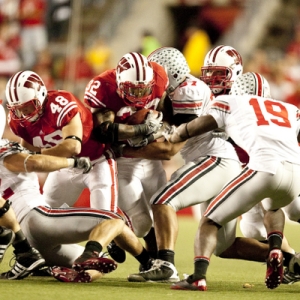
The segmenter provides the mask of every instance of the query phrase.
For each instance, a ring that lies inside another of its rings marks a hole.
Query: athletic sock
[[[101,252],[103,248],[101,244],[99,242],[95,241],[88,241],[85,246],[85,248],[84,252],[94,252],[101,253]]]
[[[210,260],[209,258],[202,256],[201,257],[197,256],[194,259],[194,274],[190,275],[187,279],[187,280],[189,283],[193,283],[194,281],[202,279],[206,279],[206,275]]]
[[[267,239],[268,239],[269,247],[270,251],[274,249],[281,249],[283,234],[282,232],[278,231],[274,231],[269,233]]]
[[[160,250],[159,249],[157,258],[162,260],[167,261],[173,264],[174,265],[175,265],[175,261],[174,256],[175,256],[175,252],[171,250],[166,249],[164,250]]]

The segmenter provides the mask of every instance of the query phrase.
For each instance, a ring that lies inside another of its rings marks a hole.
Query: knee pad
[[[149,214],[145,213],[140,213],[140,214],[132,216],[130,216],[130,219],[133,227],[134,233],[135,233],[137,237],[141,238],[147,235],[151,228],[153,224],[152,218],[151,218]]]

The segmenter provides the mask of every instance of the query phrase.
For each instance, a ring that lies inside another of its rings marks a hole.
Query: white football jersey
[[[279,163],[283,161],[300,164],[300,149],[298,145],[297,136],[299,124],[299,112],[296,106],[280,101],[260,97],[251,95],[237,96],[219,96],[212,102],[208,113],[214,117],[220,128],[224,128],[230,137],[249,154],[250,158],[248,166],[252,170],[268,172],[275,174]]]
[[[214,98],[209,87],[202,81],[189,74],[185,81],[175,89],[174,93],[170,97],[172,101],[173,111],[174,114],[193,114],[200,116],[204,114],[208,106]],[[237,155],[232,145],[221,138],[214,137],[210,131],[208,133],[190,138],[182,149],[181,154],[186,163],[197,159],[201,156],[206,156],[206,155],[239,160]]]
[[[9,142],[8,140],[2,139],[0,142],[0,193],[4,199],[8,198],[12,202],[12,206],[15,213],[19,222],[23,221],[22,220],[32,208],[41,205],[47,205],[39,191],[40,188],[37,174],[32,172],[33,173],[15,173],[8,170],[4,167],[3,163],[3,159],[8,156],[14,154],[23,152],[28,154],[28,150],[22,147],[19,143],[15,142]],[[27,197],[28,194],[31,197]]]

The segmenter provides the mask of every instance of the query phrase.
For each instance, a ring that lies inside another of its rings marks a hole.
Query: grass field
[[[178,300],[200,299],[213,300],[238,299],[247,300],[274,299],[278,300],[283,299],[291,300],[300,298],[300,282],[293,285],[282,285],[274,290],[269,290],[264,286],[265,265],[258,263],[234,260],[227,260],[213,257],[209,268],[208,277],[208,292],[180,291],[174,291],[170,289],[170,284],[156,283],[131,283],[126,280],[128,274],[137,272],[138,263],[128,255],[125,263],[119,265],[117,270],[107,275],[100,280],[89,284],[83,284],[61,283],[50,277],[29,277],[20,281],[1,281],[1,299],[12,300],[18,299],[19,300],[75,300],[79,299],[86,300],[106,299],[127,300],[135,299],[146,300],[154,299],[156,300],[167,299]],[[180,232],[176,249],[176,265],[182,279],[184,273],[190,274],[193,270],[193,239],[197,226],[197,222],[191,218],[180,217]],[[300,229],[300,224],[287,224],[286,229],[286,234],[291,244],[296,250],[300,250],[300,241],[299,237]],[[5,271],[9,268],[10,253],[8,252],[0,267],[1,272]],[[243,283],[249,283],[255,286],[251,288],[243,288]]]

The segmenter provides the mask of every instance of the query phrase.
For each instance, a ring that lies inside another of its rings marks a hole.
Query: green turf
[[[127,282],[126,278],[128,274],[137,272],[138,267],[138,263],[128,255],[125,263],[119,265],[117,270],[107,275],[99,281],[88,284],[81,284],[61,283],[49,277],[30,277],[20,281],[11,281],[3,280],[0,282],[1,286],[1,299],[12,300],[18,299],[19,300],[75,300],[80,299],[84,300],[109,299],[132,300],[130,299],[153,300],[170,299],[174,300],[185,299],[183,300],[196,299],[216,300],[235,299],[250,300],[273,299],[279,300],[284,299],[291,300],[300,298],[300,282],[293,285],[282,285],[274,290],[268,290],[264,285],[265,265],[257,263],[234,260],[227,260],[213,257],[209,268],[208,277],[208,292],[180,291],[174,291],[170,289],[170,284],[140,283],[133,283]],[[197,222],[190,218],[186,218],[180,217],[180,232],[176,249],[176,265],[182,279],[184,273],[191,273],[193,270],[193,239],[197,226]],[[286,228],[286,234],[291,244],[296,250],[300,250],[300,241],[298,237],[300,230],[300,225],[296,225],[288,224]],[[0,271],[6,271],[8,267],[10,257],[10,253],[8,252],[0,267]],[[247,289],[243,288],[243,283],[250,283],[255,287]]]

